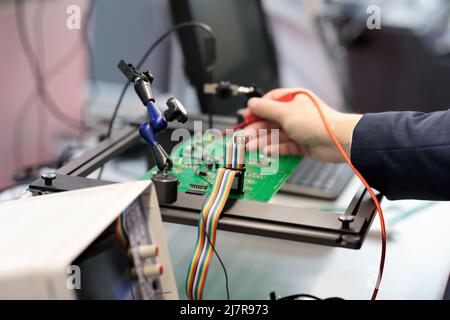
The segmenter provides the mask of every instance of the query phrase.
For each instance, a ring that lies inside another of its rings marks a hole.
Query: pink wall
[[[11,175],[14,170],[30,164],[40,163],[53,159],[61,147],[58,141],[65,137],[75,136],[76,132],[58,121],[45,107],[35,94],[28,105],[24,109],[22,106],[29,95],[35,88],[30,66],[26,60],[17,32],[14,3],[11,1],[0,6],[0,157],[0,188],[12,184]],[[67,7],[74,4],[80,6],[82,22],[87,12],[87,1],[83,0],[57,1],[46,1],[43,8],[42,40],[35,41],[36,32],[34,22],[38,6],[42,6],[43,1],[25,1],[24,11],[28,29],[29,36],[35,48],[45,46],[45,51],[39,57],[41,64],[45,65],[44,70],[56,63],[71,49],[76,56],[67,67],[51,80],[47,82],[47,87],[60,109],[69,116],[79,122],[82,117],[83,103],[83,91],[87,74],[87,65],[86,52],[80,41],[82,30],[71,30],[66,27],[66,20],[69,16],[66,12]],[[20,147],[23,155],[21,160],[14,156],[14,149]],[[22,119],[18,127],[14,127],[18,118]],[[17,142],[21,136],[22,144]]]

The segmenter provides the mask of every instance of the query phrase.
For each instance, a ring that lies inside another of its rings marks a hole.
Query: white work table
[[[347,299],[369,299],[376,279],[380,256],[381,244],[379,221],[377,215],[368,236],[360,250],[344,249],[223,231],[218,232],[216,247],[228,271],[231,299],[268,299],[271,290],[282,296],[300,293],[312,294],[322,298],[338,296]],[[390,201],[384,199],[382,206],[388,221],[406,213],[410,215],[393,224],[388,222],[388,238],[385,271],[379,293],[378,299],[442,299],[450,270],[450,202]],[[197,234],[196,227],[165,223],[165,228],[179,292],[181,298],[186,298],[184,286],[188,265],[195,243]],[[291,206],[327,208],[328,207],[346,207],[359,185],[356,179],[351,182],[338,200],[333,202],[282,194],[276,195],[270,202]],[[220,265],[214,256],[209,272],[204,293],[204,299],[226,299],[224,274]]]

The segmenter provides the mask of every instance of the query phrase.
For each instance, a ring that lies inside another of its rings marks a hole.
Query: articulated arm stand
[[[150,146],[153,157],[158,168],[162,172],[166,172],[172,168],[173,163],[171,159],[166,152],[162,147],[157,140],[156,134],[163,130],[167,127],[167,122],[164,118],[161,113],[150,99],[146,105],[150,121],[150,122],[147,121],[141,124],[139,128],[139,133],[143,138]]]
[[[156,106],[152,91],[151,85],[153,81],[153,76],[149,71],[143,72],[137,71],[132,64],[128,64],[122,60],[118,63],[118,67],[131,83],[133,81],[136,93],[142,102],[146,107],[149,120],[141,124],[139,128],[139,133],[149,145],[151,149],[152,155],[160,172],[153,175],[152,180],[155,184],[158,196],[159,202],[170,203],[176,201],[177,197],[178,180],[176,176],[166,173],[172,168],[173,164],[172,160],[157,140],[157,133],[167,129],[167,123],[176,120],[182,123],[187,122],[187,113],[183,105],[177,99],[173,98],[168,99],[166,103],[167,107],[163,114]]]

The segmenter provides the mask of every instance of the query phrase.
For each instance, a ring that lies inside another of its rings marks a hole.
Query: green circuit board
[[[172,151],[171,156],[173,163],[173,168],[169,173],[177,176],[179,181],[179,190],[183,192],[198,194],[209,194],[211,186],[214,182],[217,169],[223,166],[223,162],[224,138],[217,139],[217,136],[206,133],[202,135],[191,138]],[[271,199],[294,171],[302,158],[298,156],[287,156],[271,157],[255,151],[253,152],[246,152],[246,166],[244,182],[244,193],[239,195],[231,193],[230,198],[266,202]],[[158,171],[155,167],[145,174],[141,179],[150,179],[152,174]]]

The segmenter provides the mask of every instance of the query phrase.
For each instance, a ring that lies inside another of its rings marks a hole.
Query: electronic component
[[[234,179],[232,183],[231,189],[230,193],[235,194],[240,195],[244,193],[244,183],[245,173],[245,169],[241,169],[243,170],[235,170],[236,172]]]
[[[158,255],[159,251],[159,247],[156,245],[139,245],[138,248],[138,254],[141,259],[145,259],[151,257],[155,257]],[[130,253],[131,255],[131,250]]]
[[[201,165],[202,163],[203,158],[201,154],[199,156],[197,152],[196,151],[197,155],[194,156],[193,160],[193,164],[196,165]]]
[[[152,237],[148,229],[146,221],[146,216],[142,214],[144,210],[142,201],[135,201],[132,205],[127,208],[124,213],[126,225],[129,248],[133,262],[134,267],[131,273],[136,277],[139,290],[140,297],[145,300],[153,299],[160,294],[161,286],[161,277],[163,274],[163,266],[158,260],[159,251],[158,246],[154,244]]]
[[[258,160],[258,164],[262,167],[269,167],[271,164],[271,159],[267,157],[265,157],[260,154],[260,158]]]
[[[280,156],[277,158],[271,158],[271,162],[269,166],[263,166],[257,163],[257,161],[251,163],[246,161],[243,174],[245,181],[243,188],[243,192],[233,192],[229,198],[267,202],[273,197],[295,170],[302,158],[297,156]],[[192,194],[207,194],[210,190],[212,186],[208,185],[206,190],[201,192],[195,191],[190,188],[190,184],[205,184],[204,177],[196,174],[199,168],[178,163],[183,163],[183,150],[185,152],[191,148],[191,140],[187,140],[180,148],[174,151],[171,155],[174,161],[173,171],[168,172],[171,173],[177,171],[176,175],[181,183],[177,189],[182,192],[188,192]],[[206,159],[208,157],[214,158],[215,163],[213,169],[209,170],[209,176],[216,173],[223,163],[223,159],[217,159],[217,154],[212,150],[223,150],[224,146],[220,139],[208,139],[208,133],[205,133],[203,140],[203,150],[207,155],[200,165],[200,168],[207,168]],[[258,160],[261,155],[255,151],[246,152],[246,158]],[[146,174],[141,179],[150,179],[151,176],[155,169],[153,168]],[[240,181],[235,181],[238,186]]]
[[[208,173],[206,170],[202,169],[198,170],[196,172],[197,175],[205,177],[209,174]]]
[[[0,299],[178,299],[177,289],[161,219],[159,207],[154,187],[150,181],[137,181],[56,193],[7,202],[0,206],[0,216],[3,222],[0,227]],[[128,241],[128,249],[119,241],[118,232],[121,220],[125,221],[126,237]]]
[[[206,185],[194,184],[192,183],[188,185],[190,186],[188,187],[202,190],[206,190],[207,188],[207,186]]]
[[[185,191],[187,193],[199,195],[205,195],[208,188],[209,187],[205,185],[195,184],[191,184],[193,183],[189,184],[189,188]]]
[[[206,191],[205,190],[201,190],[193,188],[190,188],[186,190],[186,193],[190,194],[201,195],[205,195],[206,193]]]
[[[215,162],[215,159],[211,157],[205,157],[205,164],[208,170],[212,170],[214,166]]]
[[[147,278],[156,278],[160,277],[163,273],[163,269],[162,265],[158,263],[159,264],[148,264],[143,267],[143,275]],[[154,283],[153,286],[155,286]]]

